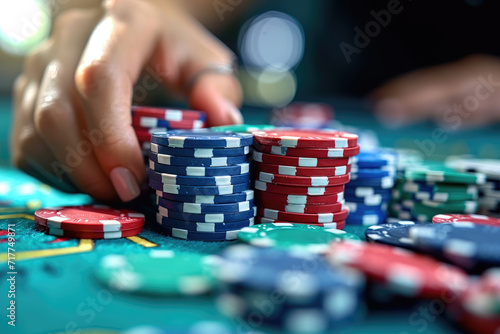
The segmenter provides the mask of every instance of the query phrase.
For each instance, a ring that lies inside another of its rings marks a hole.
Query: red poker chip
[[[257,180],[256,180],[254,184],[256,189],[262,191],[268,191],[273,193],[295,195],[306,195],[313,196],[332,195],[340,193],[344,191],[344,186],[342,185],[336,186],[322,187],[290,186],[278,184],[267,183]]]
[[[46,228],[46,233],[55,236],[68,238],[91,239],[114,239],[135,236],[142,232],[143,226],[140,227],[126,230],[110,232],[98,232],[80,231],[76,231],[54,228]]]
[[[280,146],[296,148],[338,148],[353,147],[357,146],[358,135],[345,132],[332,130],[269,130],[267,131],[259,131],[253,132],[254,137],[257,142],[264,145]]]
[[[429,257],[417,254],[400,248],[375,243],[347,242],[332,243],[327,251],[327,260],[334,265],[347,266],[361,271],[371,280],[384,285],[393,292],[403,294],[409,297],[438,298],[447,295],[454,296],[463,292],[468,286],[469,282],[467,274],[460,269],[440,262]]]
[[[351,165],[340,166],[332,167],[303,167],[289,166],[257,162],[254,162],[256,170],[269,173],[282,175],[297,176],[334,176],[345,175],[351,171]]]
[[[257,179],[263,182],[270,183],[289,185],[306,186],[322,186],[322,187],[338,185],[344,185],[350,181],[350,174],[340,175],[341,176],[322,177],[318,176],[314,177],[288,176],[284,175],[268,173],[264,172],[259,172],[256,176]]]
[[[268,201],[264,203],[258,202],[259,207],[282,211],[285,212],[298,213],[317,214],[333,212],[337,212],[345,209],[345,202],[343,201],[330,204],[313,204],[315,205],[307,204],[285,204],[281,202],[273,201]]]
[[[432,220],[433,223],[454,223],[458,222],[463,223],[470,223],[482,225],[500,226],[500,218],[488,217],[490,216],[475,214],[440,214],[433,217]]]
[[[156,128],[160,127],[167,126],[166,124],[161,124],[161,122],[155,122],[156,118],[141,116],[132,116],[132,126],[135,128]],[[204,121],[200,120],[185,120],[181,121],[168,121],[168,129],[199,129],[204,127],[205,125]]]
[[[303,205],[327,205],[336,203],[341,202],[344,198],[344,193],[342,192],[330,195],[317,196],[297,195],[282,194],[260,191],[255,191],[255,197],[257,201],[263,205],[267,205],[269,203],[275,203],[278,205],[286,205],[290,204]]]
[[[35,212],[35,220],[38,224],[52,228],[78,232],[113,232],[140,228],[144,225],[145,219],[144,214],[133,211],[124,209],[114,209],[107,206],[99,205],[86,205],[82,206],[72,206],[40,209]]]
[[[132,106],[131,110],[133,116],[137,116],[154,117],[159,119],[163,119],[169,121],[175,121],[177,122],[185,120],[198,120],[207,118],[205,112],[192,110],[184,110],[161,108],[145,106]]]
[[[350,148],[327,148],[321,149],[293,148],[281,146],[275,146],[259,144],[258,142],[254,142],[254,146],[259,152],[276,155],[285,156],[303,157],[320,158],[337,158],[350,157],[358,155],[360,151],[360,145]]]
[[[265,163],[281,165],[289,166],[304,167],[333,167],[351,165],[353,159],[349,158],[339,158],[323,159],[317,158],[297,157],[281,156],[263,153],[257,151],[253,151],[253,160],[258,162]]]
[[[309,223],[329,223],[337,221],[341,221],[346,219],[349,211],[346,209],[341,211],[335,212],[315,214],[293,213],[259,207],[256,213],[260,216],[277,220],[298,222]]]
[[[257,223],[263,223],[261,224],[268,223],[290,224],[303,224],[322,227],[329,228],[333,228],[341,230],[344,229],[345,225],[345,221],[341,221],[329,223],[310,223],[298,222],[286,221],[276,220],[269,218],[257,216],[256,219]]]

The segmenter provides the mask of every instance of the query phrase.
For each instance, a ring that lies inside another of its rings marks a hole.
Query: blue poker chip
[[[367,196],[363,196],[359,197],[354,194],[350,193],[344,193],[344,198],[347,202],[358,203],[363,204],[367,206],[380,206],[390,201],[391,197],[390,195],[382,194],[375,194]]]
[[[254,201],[253,199],[246,201],[232,203],[220,204],[207,204],[184,202],[180,202],[174,201],[159,197],[157,197],[156,204],[167,209],[176,211],[181,212],[198,214],[213,213],[219,213],[240,212],[247,211],[251,209],[254,205]]]
[[[415,250],[414,242],[409,236],[409,229],[417,224],[412,221],[402,221],[398,220],[397,222],[370,226],[365,232],[366,239],[371,242],[382,243],[388,245],[407,249],[411,250]]]
[[[202,129],[198,130],[174,130],[161,132],[157,131],[153,132],[152,135],[151,142],[157,144],[175,148],[230,148],[246,146],[250,146],[253,141],[253,135],[246,133],[237,133],[229,131],[223,132],[217,132],[206,129]]]
[[[159,182],[154,181],[150,179],[149,182],[149,186],[154,189],[167,193],[179,195],[226,195],[230,194],[239,193],[245,190],[248,190],[250,186],[249,182],[244,183],[225,186],[198,186],[176,185],[163,184]]]
[[[393,150],[389,149],[377,148],[373,150],[361,151],[355,158],[354,156],[353,166],[356,166],[360,168],[376,168],[384,166],[397,166],[397,153]]]
[[[158,197],[173,201],[182,202],[192,203],[207,204],[218,204],[235,203],[249,201],[254,199],[254,191],[250,189],[247,189],[239,193],[223,195],[183,195],[166,193],[156,189],[156,194]]]
[[[384,178],[372,179],[363,179],[351,180],[348,185],[351,187],[378,187],[384,189],[389,189],[393,187],[394,185],[395,179],[392,177],[382,177]]]
[[[227,241],[236,240],[239,230],[233,230],[214,232],[201,232],[184,229],[167,227],[169,226],[159,225],[164,233],[175,238],[187,240],[200,241]]]
[[[360,203],[351,202],[345,201],[345,205],[349,210],[349,214],[383,214],[387,209],[388,204],[385,202],[378,206],[371,206]]]
[[[250,169],[250,164],[246,163],[238,164],[233,166],[215,167],[205,167],[183,166],[174,166],[159,164],[149,160],[149,168],[157,172],[163,173],[180,175],[189,176],[206,176],[237,175],[242,174],[249,173]]]
[[[189,185],[196,186],[194,185],[205,186],[219,186],[237,184],[249,182],[250,178],[250,174],[249,173],[237,175],[227,175],[207,177],[189,176],[182,176],[174,174],[161,173],[151,170],[148,171],[149,178],[156,182],[165,184],[182,185]]]
[[[377,169],[373,169],[369,168],[371,169],[357,169],[356,171],[352,171],[352,168],[350,173],[351,177],[351,180],[378,179],[386,177],[390,177],[394,178],[396,174],[393,172],[386,170]]]
[[[159,206],[158,211],[161,216],[170,218],[180,220],[195,222],[218,223],[231,222],[235,221],[239,221],[247,219],[254,218],[256,213],[256,207],[252,207],[250,210],[239,212],[215,213],[197,214],[182,212],[175,211]]]
[[[198,158],[205,158],[222,157],[237,156],[248,155],[250,152],[250,147],[246,146],[233,148],[174,148],[160,145],[152,143],[148,149],[155,153],[164,154],[175,156],[189,157]]]
[[[446,260],[468,270],[479,271],[492,267],[500,267],[500,228],[494,226],[482,225],[463,222],[465,223],[419,225],[411,228],[409,234],[417,249],[432,255],[437,255]]]
[[[174,219],[166,217],[164,217],[157,213],[157,223],[162,226],[166,227],[207,233],[216,232],[234,231],[250,226],[254,226],[254,218],[251,218],[239,221],[218,223],[194,222]]]
[[[183,157],[167,155],[152,153],[154,152],[149,152],[149,159],[157,164],[169,165],[184,166],[211,167],[220,167],[234,165],[244,163],[247,161],[247,156],[244,155],[240,156],[224,157],[206,158],[201,158]]]
[[[359,198],[363,197],[372,196],[376,194],[378,194],[384,197],[391,197],[392,193],[392,189],[386,189],[376,186],[354,186],[350,183],[348,183],[345,187],[344,194],[347,195],[351,195]]]
[[[375,211],[370,213],[365,214],[349,213],[349,214],[346,220],[346,225],[359,225],[368,226],[385,223],[387,217],[387,213],[381,211],[377,212]]]

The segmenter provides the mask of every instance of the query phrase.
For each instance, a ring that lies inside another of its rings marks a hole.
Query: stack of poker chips
[[[131,110],[132,114],[132,125],[135,131],[143,152],[143,156],[147,159],[150,150],[151,132],[155,129],[161,130],[184,129],[199,129],[205,127],[206,114],[204,112],[191,110],[182,110],[143,106],[132,106]]]
[[[432,217],[439,214],[445,214],[476,213],[478,206],[478,185],[485,184],[486,176],[481,173],[474,173],[460,172],[439,162],[425,162],[419,165],[407,166],[400,176],[393,192],[393,196],[390,208],[391,215],[399,219],[410,220],[421,222],[428,222],[432,221]]]
[[[129,210],[121,209],[115,209],[102,205],[84,205],[82,206],[71,206],[39,209],[35,213],[34,217],[39,228],[51,235],[67,238],[102,239],[112,239],[135,236],[141,232],[145,222],[145,218],[143,214]]]
[[[218,132],[202,129],[200,130],[187,130],[155,131],[152,135],[151,151],[149,155],[149,186],[156,190],[158,208],[157,221],[165,234],[178,238],[191,240],[212,241],[235,240],[240,229],[254,224],[255,210],[253,198],[253,192],[250,188],[249,165],[247,158],[253,139],[251,134],[229,132]]]
[[[351,169],[351,182],[346,185],[345,194],[346,205],[349,210],[349,215],[346,221],[347,225],[362,225],[367,226],[384,223],[387,217],[387,210],[391,197],[392,188],[394,185],[397,169],[397,155],[395,151],[381,148],[374,148],[367,151],[363,151],[356,157]]]
[[[365,279],[355,271],[332,268],[320,255],[301,251],[287,251],[271,248],[260,248],[241,244],[226,248],[222,253],[216,275],[221,284],[216,304],[221,313],[239,322],[247,320],[244,325],[247,332],[268,332],[273,329],[285,333],[329,333],[362,317],[364,309],[364,303],[361,297]],[[296,284],[291,284],[290,279],[294,280]]]
[[[263,223],[274,223],[287,222],[297,224],[308,224],[332,228],[343,229],[348,212],[344,204],[344,185],[349,182],[352,158],[360,152],[357,143],[357,135],[344,132],[329,130],[297,130],[277,129],[266,131],[254,131],[254,149],[253,156],[258,222]]]

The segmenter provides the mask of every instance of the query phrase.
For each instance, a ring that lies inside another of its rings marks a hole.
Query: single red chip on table
[[[311,223],[299,222],[285,221],[277,220],[269,218],[257,216],[256,219],[258,224],[259,223],[264,224],[268,223],[289,224],[303,224],[316,226],[328,228],[333,228],[341,230],[345,227],[345,221],[341,221],[328,223]]]
[[[323,213],[315,214],[293,213],[259,207],[257,211],[257,215],[264,217],[278,220],[294,222],[313,223],[329,223],[337,221],[341,221],[346,219],[349,213],[347,209],[342,210],[337,212]]]
[[[329,195],[317,196],[300,195],[282,194],[274,193],[263,191],[255,191],[255,197],[259,204],[264,204],[271,203],[271,202],[284,205],[290,204],[307,205],[316,205],[331,204],[341,202],[344,198],[344,193],[342,192]]]
[[[142,231],[143,227],[131,229],[111,232],[99,232],[81,231],[67,230],[55,228],[46,228],[46,233],[52,235],[60,237],[70,238],[91,239],[115,239],[134,236],[138,235]]]
[[[327,176],[334,176],[345,175],[351,171],[351,165],[347,165],[331,167],[304,167],[290,166],[257,162],[254,162],[255,170],[275,174],[283,175],[296,176],[318,176],[322,177]]]
[[[280,146],[298,148],[338,148],[353,147],[357,146],[358,135],[346,132],[331,130],[269,130],[267,131],[257,131],[253,132],[254,137],[257,142],[264,145]]]
[[[464,223],[471,223],[475,224],[484,225],[500,226],[500,218],[488,217],[490,216],[475,214],[441,214],[435,215],[432,219],[432,223],[457,223],[455,222]]]
[[[264,172],[258,172],[256,175],[256,179],[267,183],[272,183],[288,185],[305,186],[327,186],[342,185],[348,183],[350,180],[350,175],[346,174],[338,176],[332,176],[326,177],[318,176],[312,177],[290,176],[285,175],[275,174]]]
[[[258,142],[254,142],[253,146],[260,152],[269,154],[285,156],[303,157],[322,158],[335,158],[350,157],[358,155],[360,151],[360,145],[350,148],[321,148],[317,149],[299,148],[293,148],[281,146],[276,146],[260,144]]]
[[[85,205],[83,206],[72,206],[40,209],[35,212],[35,220],[38,224],[52,228],[63,229],[69,231],[107,232],[112,232],[143,227],[145,220],[144,214],[125,209],[114,209],[107,206],[99,205]]]
[[[253,160],[258,162],[265,163],[280,165],[300,167],[329,167],[346,166],[352,164],[352,158],[329,158],[325,159],[315,158],[302,157],[282,156],[275,155],[254,151],[253,154]]]

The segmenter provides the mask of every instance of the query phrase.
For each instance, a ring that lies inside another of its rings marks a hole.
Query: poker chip
[[[476,193],[457,193],[435,192],[429,192],[425,191],[411,192],[401,191],[397,189],[393,189],[393,197],[400,199],[407,199],[415,201],[430,201],[442,203],[457,201],[477,200],[478,196],[476,187]]]
[[[385,197],[384,196],[380,194],[376,194],[369,196],[362,197],[358,197],[354,195],[351,193],[345,195],[345,200],[348,201],[346,202],[363,204],[367,206],[377,206],[381,207],[388,202],[390,198],[389,196]]]
[[[222,157],[208,158],[199,158],[183,157],[152,153],[154,152],[149,152],[149,158],[151,162],[152,160],[155,164],[170,165],[183,166],[206,167],[220,167],[233,165],[245,163],[247,161],[247,157],[243,155],[241,156]]]
[[[217,259],[214,255],[203,255],[192,253],[174,252],[170,250],[153,250],[146,253],[113,254],[104,256],[94,270],[94,275],[98,280],[114,290],[133,293],[141,293],[153,296],[164,295],[198,295],[210,292],[215,285],[215,279],[213,273],[213,267]]]
[[[151,142],[154,143],[165,146],[177,148],[229,148],[247,146],[251,145],[253,140],[253,135],[251,134],[228,132],[217,132],[204,129],[199,130],[185,131],[176,130],[161,132],[156,132],[152,135]]]
[[[428,257],[416,254],[410,251],[381,244],[343,241],[331,244],[327,251],[326,258],[333,266],[346,266],[363,272],[369,280],[381,285],[394,293],[410,297],[433,298],[440,298],[444,295],[455,295],[464,291],[468,285],[468,277],[464,272],[456,268],[434,260]]]
[[[255,139],[259,144],[275,146],[279,146],[297,148],[338,148],[353,147],[357,146],[358,136],[350,133],[332,130],[277,130],[259,131],[253,132]]]
[[[253,159],[258,162],[265,163],[281,165],[301,167],[333,167],[351,165],[351,158],[340,158],[330,159],[312,158],[302,157],[282,156],[278,156],[264,153],[256,151],[253,151]]]
[[[356,180],[361,179],[359,180],[374,179],[380,179],[389,177],[393,178],[395,176],[395,172],[387,171],[389,170],[373,169],[357,169],[356,167],[356,170],[351,172],[351,178],[352,180]]]
[[[284,221],[310,223],[330,223],[336,221],[342,221],[346,219],[348,214],[348,210],[342,210],[337,212],[323,213],[314,214],[296,213],[287,212],[260,207],[256,210],[258,215],[264,217]]]
[[[165,193],[159,190],[156,190],[156,194],[158,197],[173,201],[190,203],[209,204],[218,204],[235,203],[249,201],[254,199],[254,190],[247,189],[240,193],[236,193],[224,195],[184,195]]]
[[[310,177],[290,176],[277,174],[273,174],[264,172],[259,172],[257,175],[257,179],[264,182],[269,183],[281,184],[286,185],[309,186],[326,186],[341,185],[345,184],[350,181],[349,174],[342,175],[338,176],[324,177]]]
[[[309,149],[303,148],[294,148],[282,146],[276,146],[264,145],[254,142],[254,146],[258,151],[263,153],[281,156],[301,157],[316,158],[341,158],[352,157],[359,154],[360,149],[359,145],[354,147],[338,148]]]
[[[397,163],[398,157],[396,152],[392,150],[381,148],[377,148],[372,150],[361,151],[353,161],[353,165],[355,165],[360,168],[380,168],[384,166],[395,166]]]
[[[328,223],[310,223],[300,222],[284,221],[263,217],[257,216],[256,218],[258,223],[263,224],[305,224],[313,226],[317,226],[327,228],[333,228],[341,230],[345,227],[345,221],[340,221]]]
[[[256,209],[257,208],[253,207],[248,210],[239,212],[217,213],[195,214],[175,211],[159,206],[158,208],[158,212],[161,216],[179,220],[195,222],[219,223],[226,222],[239,221],[247,219],[254,218]]]
[[[41,225],[46,226],[57,231],[59,230],[85,232],[115,232],[140,228],[144,225],[145,219],[143,214],[129,210],[123,209],[114,209],[107,206],[99,205],[86,205],[82,206],[71,206],[52,208],[44,208],[36,211],[34,215],[36,222]]]
[[[174,201],[164,198],[157,196],[156,204],[162,207],[179,212],[192,213],[196,214],[209,213],[218,213],[222,212],[226,213],[237,212],[241,212],[250,210],[254,205],[254,201],[252,200],[232,203],[222,204],[204,204],[200,203],[180,202]]]
[[[69,238],[92,239],[115,239],[134,236],[142,232],[143,226],[139,227],[130,229],[106,232],[97,232],[85,231],[69,230],[58,228],[54,228],[50,227],[46,228],[46,233],[55,236]]]
[[[209,128],[211,131],[222,132],[230,131],[235,132],[251,133],[255,131],[266,130],[271,130],[275,128],[275,126],[267,124],[256,125],[244,124],[237,124],[233,125],[219,126]]]
[[[186,120],[206,120],[206,113],[201,111],[172,109],[155,107],[143,106],[132,106],[131,109],[132,115],[135,116],[152,117],[169,121],[180,122]]]
[[[203,232],[207,233],[218,232],[233,231],[238,230],[242,228],[254,225],[254,218],[247,219],[240,221],[236,221],[220,223],[194,222],[184,220],[180,220],[166,217],[163,216],[158,213],[156,216],[158,224],[166,227],[192,231]]]
[[[162,127],[172,129],[200,129],[206,126],[204,120],[190,120],[174,121],[170,121],[162,119],[158,119],[157,117],[139,116],[132,116],[132,126],[136,127],[149,128],[157,128]]]
[[[388,177],[377,178],[373,179],[361,179],[351,180],[350,185],[350,186],[355,187],[359,186],[364,187],[378,187],[384,189],[388,189],[393,187],[395,182],[394,177],[392,177],[388,176]]]
[[[355,225],[370,226],[385,223],[387,215],[386,211],[379,210],[381,211],[374,211],[372,212],[359,214],[355,213],[349,213],[348,217],[345,222],[349,225]]]
[[[365,200],[364,199],[364,198],[376,195],[379,195],[385,198],[386,197],[390,197],[391,195],[391,190],[389,189],[384,189],[379,187],[359,186],[354,186],[350,185],[346,187],[345,191],[346,195],[353,196],[357,198]]]
[[[266,183],[261,181],[255,180],[255,189],[262,191],[268,191],[274,193],[296,195],[306,195],[313,196],[332,195],[337,194],[344,191],[343,185],[336,186],[322,187],[309,187],[291,186],[276,184]]]
[[[344,175],[350,172],[352,166],[348,165],[344,166],[328,167],[300,167],[279,165],[273,164],[255,162],[255,169],[260,172],[264,172],[274,174],[294,176],[303,176],[307,177],[322,176],[330,177],[331,176],[337,176]]]
[[[265,204],[270,203],[294,204],[303,205],[315,205],[332,204],[340,202],[344,199],[344,194],[343,192],[330,195],[315,196],[301,195],[291,195],[275,193],[268,192],[262,191],[256,191],[256,197],[259,203]]]
[[[397,222],[371,226],[365,231],[365,235],[367,240],[371,242],[380,243],[388,245],[407,249],[411,250],[415,250],[413,240],[409,236],[409,229],[417,223],[410,221],[397,221]]]
[[[238,147],[232,148],[174,148],[151,143],[147,149],[155,153],[159,154],[163,154],[182,157],[205,158],[223,157],[238,156],[247,155],[251,152],[249,146]]]
[[[213,176],[232,175],[236,175],[249,173],[250,169],[250,163],[244,163],[231,166],[215,167],[178,166],[174,166],[155,163],[154,161],[149,161],[149,168],[157,172],[170,174],[174,174],[188,176],[195,176],[199,177],[204,176],[210,177]]]
[[[225,175],[209,177],[187,176],[177,175],[175,174],[159,173],[153,170],[149,170],[148,173],[149,178],[154,181],[159,183],[176,185],[209,186],[221,186],[244,183],[249,182],[250,178],[250,173],[235,175]]]
[[[258,203],[261,208],[265,208],[277,210],[285,212],[296,213],[323,213],[338,212],[344,210],[346,202],[342,201],[330,204],[288,204],[285,202],[274,201],[262,202],[258,201]]]
[[[183,229],[177,228],[172,228],[161,224],[161,229],[168,235],[175,238],[188,240],[199,241],[223,241],[236,240],[239,230],[224,231],[216,232],[200,232]]]
[[[306,251],[317,253],[323,252],[327,249],[330,242],[342,240],[359,240],[358,236],[336,229],[325,228],[320,226],[315,226],[308,224],[296,224],[274,223],[272,224],[260,224],[244,228],[238,233],[238,240],[255,246],[264,247],[282,248],[286,249]]]
[[[149,179],[149,186],[154,189],[163,192],[172,194],[187,195],[224,195],[236,193],[239,193],[249,188],[249,182],[238,184],[222,186],[195,186],[179,185],[165,184],[158,182]]]
[[[432,217],[432,223],[469,223],[483,225],[487,225],[496,226],[500,227],[500,218],[496,218],[483,215],[473,214],[440,214]]]
[[[465,173],[457,172],[451,169],[443,167],[437,166],[425,166],[425,165],[409,169],[404,172],[405,179],[411,180],[431,182],[448,182],[452,183],[473,184],[479,185],[480,184],[484,184],[486,181],[486,175],[481,173]]]

